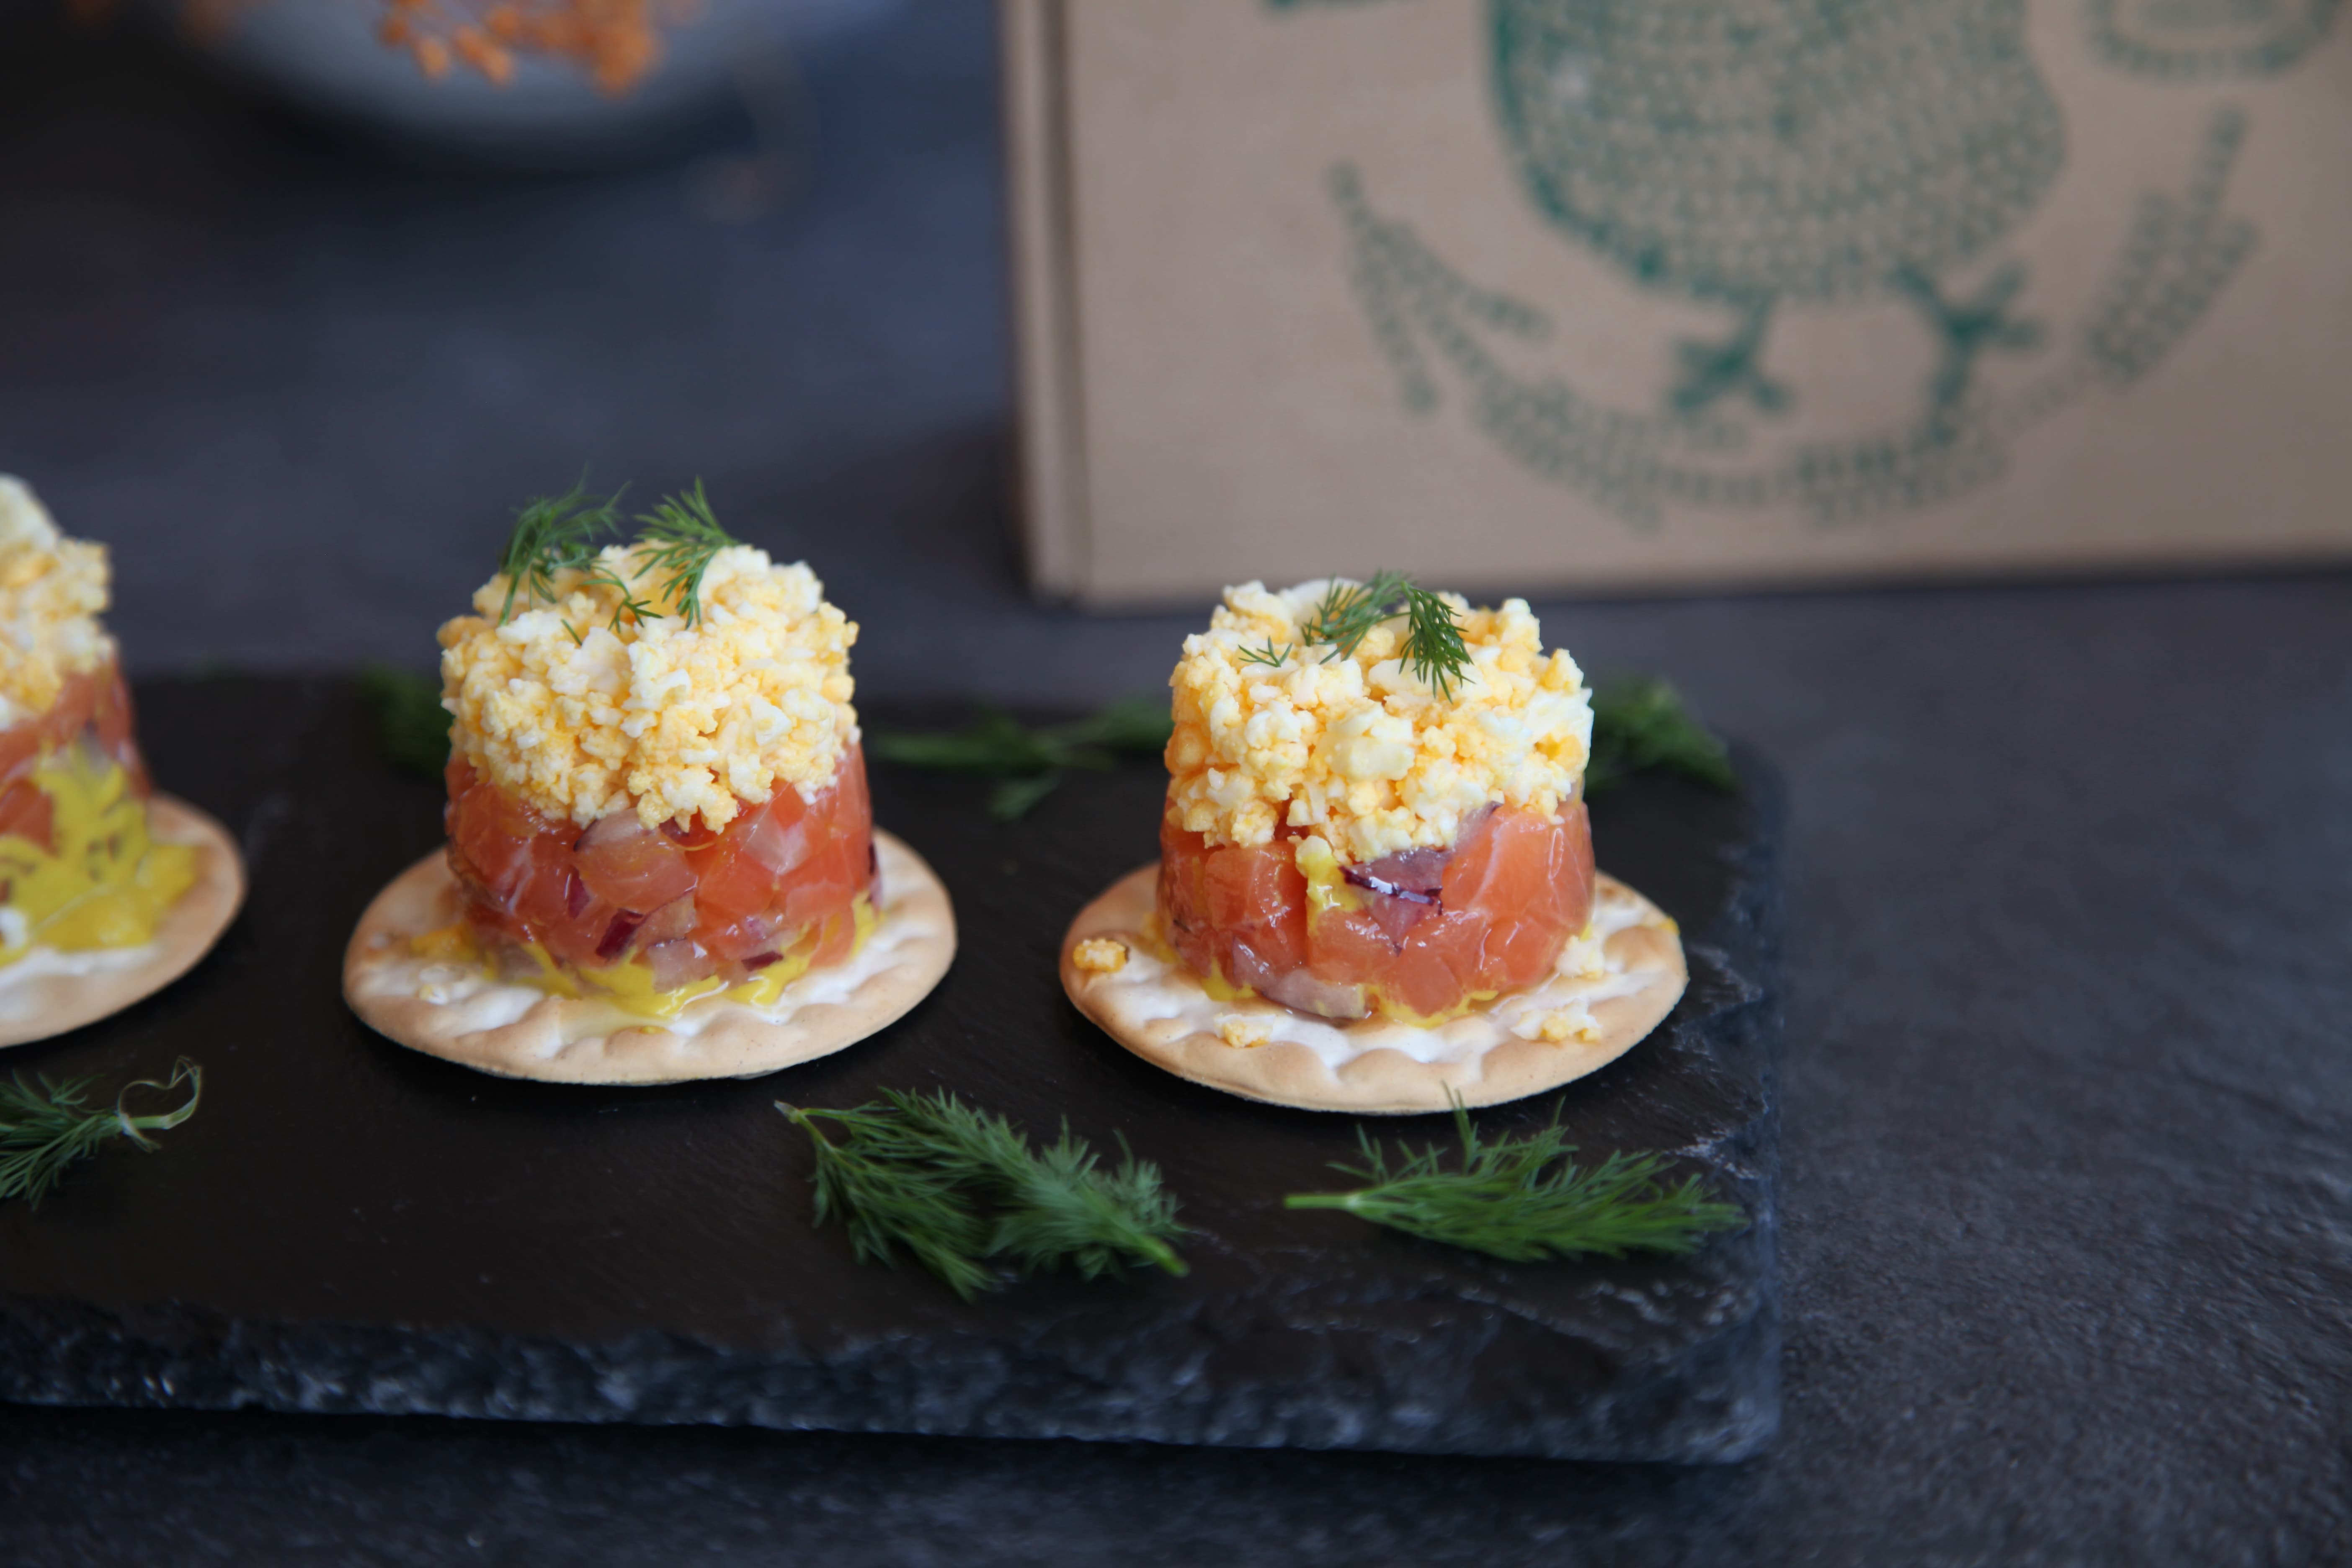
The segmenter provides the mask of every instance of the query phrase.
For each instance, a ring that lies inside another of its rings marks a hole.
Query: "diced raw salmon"
[[[1589,918],[1594,874],[1588,816],[1580,800],[1550,817],[1518,808],[1490,809],[1471,821],[1455,845],[1444,851],[1419,850],[1349,872],[1347,892],[1321,913],[1310,912],[1307,880],[1296,866],[1296,835],[1250,847],[1212,846],[1171,820],[1163,822],[1159,909],[1164,934],[1189,968],[1306,1010],[1342,1018],[1374,1011],[1425,1018],[1450,1014],[1478,994],[1515,989],[1539,982]]]
[[[831,786],[810,803],[786,784],[768,803],[746,804],[724,830],[713,830],[698,816],[681,828],[645,829],[633,816],[601,820],[585,831],[548,818],[454,759],[447,769],[449,858],[476,931],[495,942],[540,944],[560,962],[578,966],[611,963],[660,946],[661,973],[682,984],[717,973],[740,980],[802,946],[813,946],[814,963],[838,962],[855,947],[855,900],[872,889],[871,812],[860,749],[850,748]]]

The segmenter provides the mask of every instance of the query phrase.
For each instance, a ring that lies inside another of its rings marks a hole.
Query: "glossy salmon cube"
[[[872,819],[860,750],[846,752],[831,786],[809,802],[785,785],[767,803],[746,803],[723,830],[700,819],[649,830],[628,812],[601,819],[585,830],[547,818],[454,759],[447,769],[449,858],[476,931],[496,943],[537,943],[561,962],[576,966],[610,963],[653,954],[665,985],[683,984],[716,974],[741,980],[790,952],[810,950],[816,963],[837,962],[855,949],[855,900],[872,891]]]
[[[1163,822],[1159,908],[1163,934],[1188,967],[1300,1009],[1345,1019],[1374,1011],[1419,1019],[1443,1016],[1484,995],[1540,982],[1589,919],[1594,872],[1586,808],[1577,801],[1551,816],[1515,808],[1488,809],[1466,825],[1457,843],[1443,850],[1419,849],[1347,871],[1348,888],[1320,912],[1310,911],[1307,880],[1297,868],[1296,835],[1255,847],[1213,846],[1170,820]]]

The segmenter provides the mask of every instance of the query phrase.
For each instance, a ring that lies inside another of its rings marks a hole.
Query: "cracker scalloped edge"
[[[1604,873],[1597,878],[1591,925],[1565,946],[1551,975],[1538,984],[1496,997],[1462,1016],[1426,1027],[1378,1018],[1349,1024],[1317,1017],[1253,996],[1217,1002],[1190,971],[1160,956],[1160,944],[1149,937],[1159,868],[1155,863],[1124,877],[1078,914],[1063,940],[1060,967],[1064,987],[1077,1008],[1129,1050],[1182,1079],[1248,1099],[1307,1110],[1394,1115],[1448,1110],[1454,1095],[1471,1107],[1503,1103],[1565,1084],[1606,1066],[1651,1033],[1670,1013],[1687,984],[1686,964],[1675,922],[1643,895]],[[1079,942],[1115,941],[1125,949],[1124,963],[1108,973],[1080,969],[1076,955]]]
[[[851,959],[808,972],[786,986],[775,1005],[764,1009],[719,994],[692,1001],[674,1018],[649,1021],[597,1000],[567,998],[490,976],[480,963],[436,961],[414,955],[408,940],[459,919],[458,888],[441,850],[420,860],[383,889],[362,917],[345,953],[344,994],[351,1006],[373,1029],[399,1044],[494,1075],[556,1082],[652,1085],[709,1079],[757,1077],[831,1054],[869,1037],[907,1014],[938,984],[955,956],[956,929],[947,890],[926,862],[902,841],[879,830],[873,835],[883,891],[875,929]]]
[[[159,843],[192,845],[198,852],[195,881],[158,921],[152,940],[134,947],[65,952],[37,944],[24,957],[0,970],[0,1047],[20,1045],[60,1036],[117,1013],[164,988],[191,970],[220,939],[241,907],[247,885],[237,845],[219,821],[193,806],[159,792],[148,798],[149,833]]]

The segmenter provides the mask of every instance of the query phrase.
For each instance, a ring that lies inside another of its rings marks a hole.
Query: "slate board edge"
[[[1759,1451],[1777,1432],[1780,1411],[1777,1251],[1777,1060],[1781,1027],[1780,788],[1771,770],[1743,751],[1738,760],[1757,816],[1725,904],[1690,942],[1695,984],[1709,971],[1721,980],[1716,1006],[1670,1025],[1681,1037],[1755,1064],[1761,1089],[1757,1116],[1718,1144],[1680,1152],[1749,1205],[1755,1230],[1732,1241],[1759,1248],[1764,1268],[1756,1310],[1680,1361],[1570,1408],[1551,1407],[1501,1433],[1490,1423],[1455,1424],[1438,1402],[1400,1396],[1393,1380],[1351,1385],[1339,1342],[1367,1325],[1291,1324],[1318,1374],[1265,1383],[1241,1395],[1122,1388],[1102,1370],[1073,1367],[1044,1347],[930,1342],[910,1356],[888,1342],[826,1359],[750,1356],[651,1331],[601,1345],[440,1330],[232,1321],[166,1303],[122,1313],[0,1292],[0,1399],[20,1404],[439,1415],[500,1419],[758,1426],[770,1428],[1692,1462],[1736,1461]],[[1439,1379],[1446,1347],[1433,1344]]]

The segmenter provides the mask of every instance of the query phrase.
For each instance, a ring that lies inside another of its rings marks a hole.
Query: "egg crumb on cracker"
[[[113,658],[116,647],[95,617],[109,603],[109,562],[104,546],[63,537],[31,489],[16,479],[0,475],[0,728],[45,713],[55,703],[68,676],[89,672]]]
[[[1218,1034],[1226,1046],[1239,1049],[1247,1049],[1263,1046],[1270,1039],[1272,1032],[1268,1025],[1260,1020],[1232,1015],[1221,1020],[1218,1026]]]
[[[1564,1044],[1572,1039],[1590,1041],[1599,1038],[1598,1027],[1588,1008],[1580,1005],[1573,1009],[1555,1010],[1545,1015],[1540,1021],[1538,1037],[1549,1044]]]
[[[1082,972],[1095,973],[1110,973],[1124,969],[1129,952],[1124,943],[1112,939],[1090,939],[1077,943],[1072,953],[1074,965]]]
[[[585,825],[631,807],[648,828],[700,816],[711,828],[724,828],[744,803],[761,804],[786,786],[812,801],[830,784],[858,732],[846,658],[858,629],[824,598],[822,584],[803,563],[774,564],[763,551],[738,544],[719,550],[704,573],[695,624],[676,614],[643,618],[622,613],[622,590],[579,570],[556,574],[554,602],[523,609],[499,624],[509,582],[499,574],[474,595],[475,614],[452,619],[440,629],[445,707],[454,715],[453,747],[478,772],[550,816]],[[647,598],[661,576],[644,561],[645,546],[613,545],[602,551],[594,575],[632,581]]]
[[[1447,594],[1471,664],[1449,697],[1433,689],[1405,661],[1401,618],[1372,628],[1350,653],[1306,642],[1305,629],[1335,578],[1274,592],[1255,581],[1227,591],[1206,632],[1189,637],[1172,677],[1174,731],[1164,754],[1171,777],[1168,808],[1183,827],[1216,845],[1265,845],[1281,826],[1315,829],[1342,864],[1364,864],[1410,848],[1451,847],[1467,818],[1490,803],[1504,803],[1549,816],[1576,793],[1589,752],[1593,715],[1580,668],[1564,650],[1544,651],[1538,620],[1523,599],[1480,610]]]

